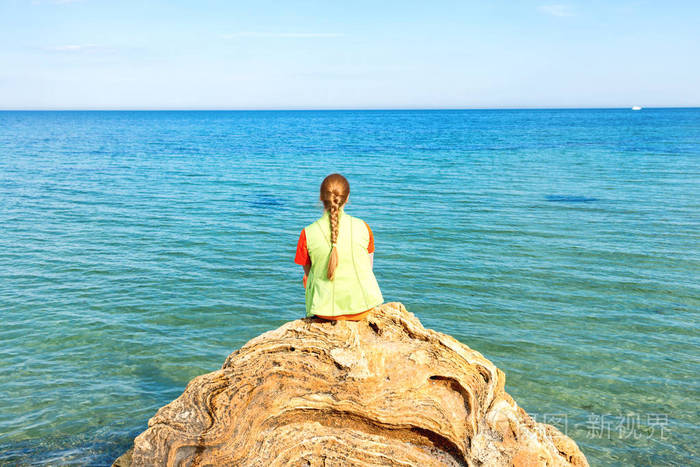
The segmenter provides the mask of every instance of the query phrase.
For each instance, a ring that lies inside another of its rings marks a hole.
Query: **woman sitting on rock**
[[[305,267],[303,281],[305,289],[306,315],[331,320],[361,320],[375,307],[383,303],[383,298],[372,269],[373,265],[374,243],[371,229],[363,220],[345,213],[343,208],[347,202],[350,190],[349,183],[342,175],[335,173],[324,178],[320,188],[320,199],[324,205],[324,213],[319,219],[304,228],[300,235],[297,247],[295,262]]]

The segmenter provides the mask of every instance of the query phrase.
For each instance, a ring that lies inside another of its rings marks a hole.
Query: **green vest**
[[[373,273],[367,248],[369,243],[369,233],[364,221],[345,213],[342,207],[339,212],[339,229],[336,245],[338,256],[338,262],[332,282],[326,277],[331,248],[331,238],[329,213],[326,209],[323,215],[315,222],[305,227],[305,232],[309,256],[311,260],[311,268],[308,276],[305,297],[307,318],[314,315],[334,316],[359,313],[384,303],[383,298],[377,281]]]

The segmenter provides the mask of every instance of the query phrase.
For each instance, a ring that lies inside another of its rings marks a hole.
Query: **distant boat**
[[[634,106],[633,105],[632,110],[637,111],[641,110],[643,108],[640,106]]]

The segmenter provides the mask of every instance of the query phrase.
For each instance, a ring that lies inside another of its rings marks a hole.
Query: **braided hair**
[[[323,203],[325,208],[329,213],[331,240],[331,246],[330,257],[328,263],[327,276],[329,280],[333,280],[336,267],[338,263],[338,257],[336,245],[339,232],[339,214],[340,208],[344,205],[348,198],[350,191],[349,183],[346,178],[336,172],[326,177],[323,181],[320,188],[320,199]]]

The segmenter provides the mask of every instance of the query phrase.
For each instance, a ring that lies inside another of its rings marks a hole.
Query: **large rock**
[[[161,409],[149,421],[147,430],[135,438],[133,450],[120,458],[114,465],[231,465],[235,466],[322,465],[399,465],[403,466],[474,465],[514,465],[518,466],[589,465],[575,442],[551,426],[537,423],[504,391],[505,375],[486,358],[446,334],[427,329],[401,304],[393,301],[376,308],[366,320],[329,322],[314,318],[297,319],[253,339],[227,358],[222,369],[192,379],[181,396]]]

